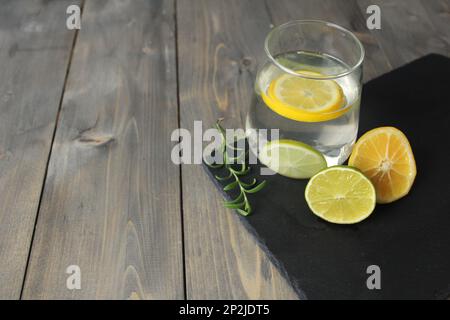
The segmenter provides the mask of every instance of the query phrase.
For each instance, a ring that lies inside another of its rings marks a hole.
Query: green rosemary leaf
[[[240,202],[242,199],[244,194],[241,192],[235,199],[227,201],[225,201],[225,203],[230,204],[234,204]]]
[[[217,175],[215,175],[215,178],[220,181],[224,181],[230,179],[232,177],[232,173],[230,171],[229,174],[227,176],[221,177]]]
[[[241,165],[245,159],[241,156],[236,156],[238,157],[228,157],[228,159],[230,162],[231,163],[236,164],[240,163]]]
[[[252,208],[249,202],[248,203],[248,199],[247,201],[244,205],[244,210],[249,214],[251,213],[252,209]]]
[[[214,169],[219,169],[223,167],[225,165],[223,164],[208,164],[210,165],[206,164],[209,166]]]
[[[254,177],[252,181],[253,182],[247,183],[245,183],[241,181],[241,186],[245,187],[243,188],[248,188],[254,186],[257,182],[257,181]]]
[[[264,187],[266,183],[265,181],[255,186],[258,180],[254,179],[248,183],[241,181],[239,177],[248,174],[250,170],[246,162],[247,156],[249,151],[244,148],[239,147],[241,141],[246,137],[231,136],[232,141],[227,141],[226,131],[220,124],[223,119],[218,119],[215,125],[221,136],[221,144],[219,148],[215,150],[216,153],[220,153],[223,157],[224,164],[211,164],[205,161],[207,165],[213,168],[224,168],[228,171],[228,175],[221,176],[217,175],[214,177],[219,181],[225,181],[234,178],[232,182],[227,184],[223,189],[225,191],[229,191],[236,188],[240,188],[240,194],[235,199],[228,201],[224,201],[224,207],[235,209],[241,215],[246,216],[250,214],[252,210],[250,203],[246,195],[248,193],[256,193]],[[237,165],[241,165],[239,169],[236,169]]]
[[[241,209],[237,208],[236,211],[240,214],[244,216],[248,216],[250,212],[245,211]]]
[[[236,151],[238,152],[233,152],[233,154],[237,154],[237,156],[229,156],[228,158],[236,163],[241,163],[245,162],[246,157],[248,154],[248,152],[244,152],[240,150]]]
[[[251,189],[245,190],[246,193],[251,193],[249,194],[255,193],[261,190],[262,189],[263,189],[267,182],[266,181],[265,179],[264,181],[259,184],[253,188]]]
[[[224,164],[220,164],[210,163],[204,159],[204,163],[209,167],[215,169],[217,169],[223,167]]]
[[[250,169],[251,168],[247,168],[247,164],[244,162],[245,163],[241,163],[241,168],[238,170],[236,170],[229,166],[228,169],[235,174],[239,176],[240,175],[244,175],[248,173]]]
[[[243,176],[249,173],[250,169],[251,168],[248,168],[243,171],[241,170],[237,171],[232,169],[234,173],[238,176]]]
[[[224,207],[234,209],[238,209],[245,205],[244,201],[239,203],[234,203],[232,204],[228,203],[224,203]]]
[[[241,173],[245,171],[246,169],[247,171],[247,165],[244,161],[244,163],[241,163],[241,167],[240,171]]]
[[[227,144],[226,147],[228,150],[240,151],[244,151],[244,149],[236,147],[230,144]]]
[[[220,122],[224,119],[222,118],[221,118],[217,120],[215,126],[219,131],[220,133],[225,134],[225,130],[220,124]]]
[[[230,150],[240,151],[244,151],[245,149],[246,148],[241,148],[237,146],[234,145],[239,145],[239,141],[242,141],[240,140],[234,139],[230,142],[231,141],[227,141],[226,147]]]
[[[238,181],[233,181],[235,182],[232,182],[224,187],[223,190],[226,191],[232,190],[234,188],[238,186]]]

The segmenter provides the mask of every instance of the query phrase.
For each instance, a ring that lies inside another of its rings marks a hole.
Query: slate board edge
[[[241,222],[249,233],[252,235],[257,242],[259,246],[264,252],[270,261],[275,266],[282,276],[291,286],[297,295],[300,300],[306,300],[308,299],[306,295],[300,288],[297,280],[293,277],[289,275],[284,265],[270,250],[267,246],[264,240],[260,237],[258,233],[252,225],[247,221],[246,217],[242,216],[235,210],[232,211],[238,216]],[[204,170],[210,178],[215,186],[219,189],[224,196],[225,200],[232,200],[230,196],[227,192],[223,191],[223,187],[219,181],[215,177],[212,171],[208,167],[204,162],[203,164]]]
[[[241,216],[237,211],[233,210],[239,217],[247,231],[251,233],[261,248],[266,254],[271,262],[273,263],[284,279],[286,279],[300,299],[304,300],[308,299],[305,293],[300,289],[298,281],[295,277],[289,275],[282,261],[279,260],[270,250],[263,239],[259,235],[253,226],[247,221],[246,217]],[[399,67],[381,75],[363,84],[363,86],[373,81],[390,73],[403,69],[417,61],[422,59],[436,57],[449,59],[447,57],[441,54],[434,53],[430,53],[407,63]],[[224,196],[225,200],[232,200],[229,194],[223,190],[223,186],[221,184],[214,176],[214,174],[207,165],[203,161],[204,170],[213,182],[213,183],[221,192]],[[437,300],[450,300],[450,285],[445,291],[445,289],[438,293],[436,297]],[[360,136],[360,132],[358,132],[358,139]]]

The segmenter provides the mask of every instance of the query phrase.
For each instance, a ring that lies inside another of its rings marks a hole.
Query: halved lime
[[[334,223],[341,224],[350,224],[360,222],[369,216],[375,208],[376,198],[375,188],[368,178],[361,172],[354,168],[346,166],[335,166],[326,169],[320,172],[310,179],[305,190],[305,197],[308,204],[313,213],[324,220]]]
[[[321,170],[327,167],[326,160],[322,154],[310,146],[301,142],[293,140],[283,139],[281,140],[274,140],[265,144],[260,152],[259,157],[261,162],[274,171],[284,176],[297,179],[309,178]]]

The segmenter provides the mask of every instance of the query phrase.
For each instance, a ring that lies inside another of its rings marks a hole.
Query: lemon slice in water
[[[320,80],[314,79],[304,78],[300,76],[295,76],[291,74],[283,74],[271,82],[266,92],[261,95],[267,106],[280,115],[287,118],[298,121],[311,122],[317,122],[330,120],[339,117],[347,110],[343,109],[345,98],[341,87],[335,81],[324,79]],[[323,75],[319,73],[310,71],[298,70],[299,75],[319,77]]]

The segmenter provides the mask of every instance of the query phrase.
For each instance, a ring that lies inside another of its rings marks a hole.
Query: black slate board
[[[255,212],[241,221],[254,233],[273,260],[292,282],[301,297],[312,299],[444,299],[450,296],[450,122],[450,59],[434,54],[424,57],[369,82],[363,88],[359,134],[380,126],[395,126],[404,132],[410,141],[415,155],[418,171],[417,177],[411,192],[407,197],[388,205],[379,205],[368,219],[356,225],[334,225],[317,218],[310,212],[304,199],[304,191],[307,181],[290,179],[278,175],[258,177],[259,165],[253,166],[250,177],[268,180],[267,187],[250,198]],[[366,284],[367,277],[366,268],[373,264],[381,267],[381,290],[368,290]],[[213,181],[220,186],[211,174],[218,173],[205,166]]]

